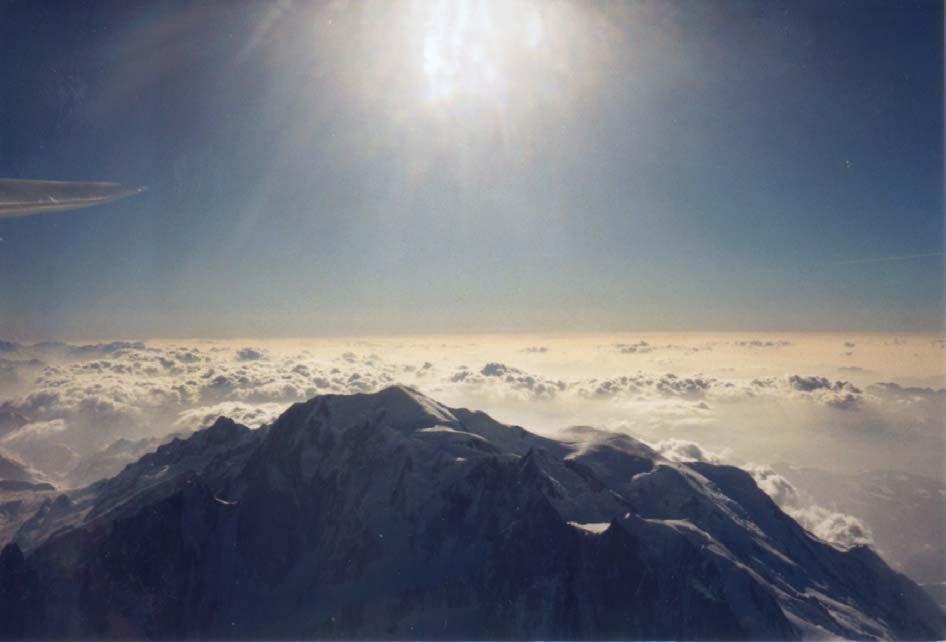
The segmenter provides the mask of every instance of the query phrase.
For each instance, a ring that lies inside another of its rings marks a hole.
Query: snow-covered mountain
[[[576,426],[557,441],[497,422],[481,412],[447,408],[407,387],[395,386],[370,395],[320,396],[291,407],[270,426],[254,431],[223,418],[207,429],[159,447],[112,478],[42,503],[0,554],[0,634],[9,638],[532,638],[755,638],[933,639],[945,636],[944,615],[924,592],[864,546],[842,551],[812,536],[778,508],[745,471],[728,466],[672,463],[630,437]]]

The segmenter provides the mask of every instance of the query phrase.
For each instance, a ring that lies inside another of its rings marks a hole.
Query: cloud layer
[[[0,343],[0,449],[57,480],[66,479],[79,462],[121,438],[134,440],[198,429],[223,414],[253,426],[268,423],[289,404],[320,394],[370,392],[395,382],[409,384],[451,405],[483,409],[500,419],[550,433],[571,424],[591,424],[628,433],[656,444],[671,458],[712,458],[705,453],[722,453],[742,461],[800,460],[823,452],[853,459],[890,451],[890,440],[897,440],[901,462],[914,458],[939,437],[944,397],[942,388],[885,380],[871,368],[792,361],[810,350],[803,338],[660,338],[611,340],[589,339],[583,344],[548,338],[538,341],[510,337],[483,339],[342,340],[333,342],[155,342],[119,341],[95,344],[42,343],[30,346],[8,342]],[[893,356],[917,348],[916,342],[857,338],[858,350],[879,346]],[[822,352],[836,355],[836,339]],[[938,350],[938,344],[927,339],[927,350]]]
[[[79,486],[110,475],[170,438],[210,425],[221,414],[251,426],[265,425],[292,403],[317,395],[371,392],[396,382],[411,385],[448,405],[484,410],[499,420],[552,435],[570,426],[595,426],[641,438],[670,460],[720,462],[745,466],[774,501],[815,535],[842,547],[869,542],[876,533],[883,548],[914,573],[916,551],[937,550],[934,530],[915,528],[907,547],[885,521],[864,520],[888,513],[851,505],[860,519],[845,511],[846,504],[817,484],[800,489],[814,471],[903,471],[941,481],[945,395],[943,381],[942,342],[939,338],[858,335],[841,338],[803,335],[734,337],[730,335],[610,336],[584,337],[428,337],[297,341],[41,343],[32,346],[0,341],[0,465],[8,474],[68,486]],[[790,481],[775,471],[783,464],[807,466],[808,476]],[[924,525],[924,517],[906,509],[901,521]],[[875,497],[867,491],[850,497]]]

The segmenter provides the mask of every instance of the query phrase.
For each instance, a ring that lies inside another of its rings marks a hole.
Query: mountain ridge
[[[77,492],[70,501],[71,519],[8,545],[0,556],[0,584],[24,586],[18,594],[0,593],[0,631],[7,637],[190,638],[194,637],[557,638],[796,638],[923,639],[943,636],[943,615],[921,590],[867,549],[838,550],[809,534],[778,508],[743,470],[720,465],[672,463],[632,438],[578,426],[556,440],[497,422],[484,413],[446,407],[408,387],[393,386],[372,394],[318,396],[290,407],[270,426],[253,431],[224,418],[187,439],[169,442],[109,479]]]

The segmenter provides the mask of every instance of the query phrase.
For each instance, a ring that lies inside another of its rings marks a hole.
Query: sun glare
[[[618,29],[612,24],[612,17],[594,5],[567,0],[335,0],[313,12],[310,51],[302,52],[281,41],[276,47],[284,61],[278,69],[295,69],[302,61],[307,63],[305,78],[315,88],[328,77],[340,79],[335,87],[354,110],[369,116],[376,125],[360,144],[379,146],[396,139],[398,153],[414,160],[405,164],[411,174],[423,175],[446,151],[469,158],[481,152],[493,155],[498,150],[518,159],[534,158],[537,148],[596,96],[596,89],[608,69]],[[299,140],[317,123],[307,121]],[[325,94],[313,91],[313,101],[323,100]]]
[[[513,0],[430,0],[420,5],[418,14],[422,52],[421,64],[426,84],[426,99],[436,102],[468,97],[501,100],[511,90],[513,70],[527,65],[529,56],[537,55],[542,43],[544,32],[543,18],[538,3]]]

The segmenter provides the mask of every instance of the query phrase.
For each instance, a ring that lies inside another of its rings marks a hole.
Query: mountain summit
[[[815,538],[779,509],[743,470],[722,465],[671,463],[631,437],[576,427],[555,440],[495,421],[483,413],[444,406],[410,388],[397,385],[374,394],[320,396],[288,408],[272,425],[254,431],[226,419],[185,439],[165,444],[110,479],[69,494],[29,521],[0,554],[0,634],[8,638],[296,638],[400,638],[792,639],[797,638],[928,639],[944,637],[944,615],[919,587],[889,568],[870,548],[839,549]]]

